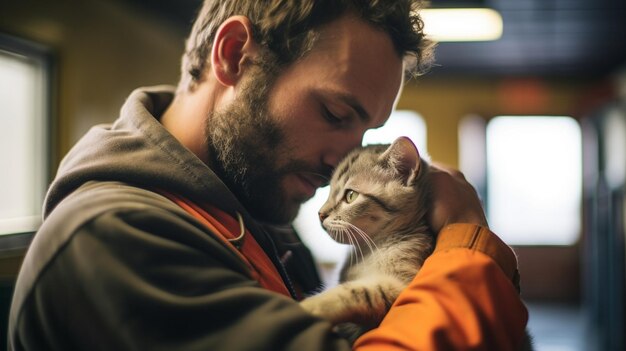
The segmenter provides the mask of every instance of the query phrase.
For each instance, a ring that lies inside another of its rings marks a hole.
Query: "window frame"
[[[41,117],[37,119],[36,123],[42,123],[37,127],[41,129],[39,134],[42,138],[40,147],[42,151],[41,168],[42,174],[40,178],[42,195],[44,195],[51,176],[51,166],[54,153],[54,138],[56,127],[54,120],[54,108],[55,104],[53,84],[54,78],[54,62],[52,52],[47,46],[25,39],[16,37],[8,34],[0,32],[0,51],[20,56],[24,56],[38,65],[41,70],[41,83],[42,110]],[[9,250],[22,249],[28,246],[32,237],[39,227],[29,230],[21,230],[14,232],[4,233],[0,233],[0,253]]]

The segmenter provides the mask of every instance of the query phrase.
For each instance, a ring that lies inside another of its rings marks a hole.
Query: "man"
[[[346,152],[359,145],[365,130],[382,125],[392,110],[403,80],[403,72],[424,63],[429,49],[413,1],[310,1],[206,0],[188,40],[178,91],[165,87],[141,89],[131,94],[115,124],[93,128],[65,158],[46,198],[45,221],[28,252],[18,280],[10,317],[10,350],[70,349],[138,350],[349,350],[348,343],[333,333],[331,325],[308,314],[296,303],[307,281],[302,267],[290,265],[298,279],[293,280],[286,266],[293,252],[276,246],[276,234],[269,233],[263,223],[286,224],[294,218],[301,203],[312,196]],[[435,199],[430,218],[431,228],[440,233],[436,249],[412,284],[402,293],[380,326],[357,341],[357,350],[410,349],[514,349],[522,338],[527,313],[516,292],[516,260],[510,249],[489,232],[476,194],[458,173],[441,172],[435,176]],[[308,262],[298,254],[298,262]]]

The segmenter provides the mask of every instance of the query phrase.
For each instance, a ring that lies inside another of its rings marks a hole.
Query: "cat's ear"
[[[406,137],[399,137],[394,141],[380,157],[381,162],[382,161],[396,172],[407,185],[411,185],[417,176],[421,162],[421,158],[416,147],[410,139]]]

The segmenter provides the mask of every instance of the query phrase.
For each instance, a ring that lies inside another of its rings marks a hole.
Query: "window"
[[[41,223],[41,207],[47,179],[48,143],[48,69],[44,56],[28,45],[10,38],[0,35],[0,99],[0,163],[3,169],[0,173],[0,234],[35,232]]]
[[[569,117],[541,116],[502,116],[492,119],[487,126],[487,211],[490,227],[509,244],[520,245],[569,245],[577,242],[581,229],[582,173],[582,151],[580,127],[576,120]]]
[[[382,128],[368,130],[365,134],[363,140],[363,145],[367,145],[381,143],[386,144],[391,143],[397,138],[401,136],[407,136],[414,142],[420,152],[426,156],[427,152],[426,143],[427,139],[425,122],[421,116],[415,112],[404,110],[393,111],[393,113]]]
[[[329,196],[329,186],[317,190],[316,195],[302,206],[298,215],[294,222],[294,226],[305,243],[311,250],[320,267],[324,279],[327,283],[337,278],[327,272],[342,262],[350,246],[339,244],[331,239],[321,226],[318,216],[318,211]],[[395,111],[383,127],[365,132],[363,140],[363,145],[393,142],[398,136],[408,136],[416,145],[423,155],[427,155],[426,144],[426,126],[421,116],[411,111]]]

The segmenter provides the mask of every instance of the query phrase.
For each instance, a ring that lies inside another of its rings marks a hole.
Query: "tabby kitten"
[[[400,137],[390,145],[375,145],[355,150],[340,163],[332,176],[329,198],[318,213],[324,228],[336,242],[354,245],[349,260],[342,271],[339,285],[302,301],[302,306],[311,313],[329,320],[334,324],[349,322],[356,323],[367,330],[377,326],[401,291],[410,283],[433,248],[434,237],[427,227],[426,214],[429,199],[428,186],[429,165],[422,159],[413,143],[407,137]]]

